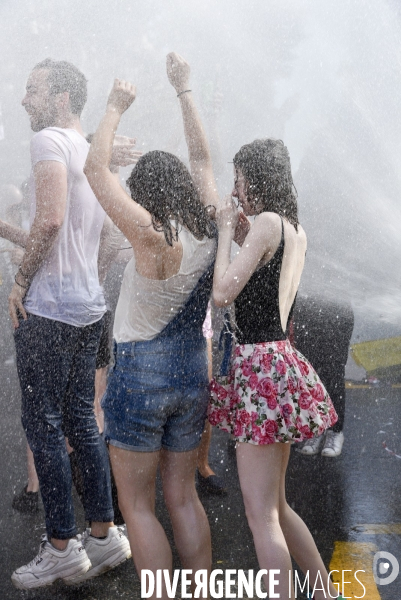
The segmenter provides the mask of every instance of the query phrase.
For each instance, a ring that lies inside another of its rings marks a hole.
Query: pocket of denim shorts
[[[123,402],[125,413],[129,419],[133,419],[139,426],[142,422],[155,425],[157,423],[163,422],[174,404],[176,395],[173,388],[156,388],[134,389],[125,389],[125,396]]]

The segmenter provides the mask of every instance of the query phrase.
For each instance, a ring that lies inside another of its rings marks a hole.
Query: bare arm
[[[195,184],[200,194],[201,202],[206,206],[210,206],[217,207],[218,199],[217,189],[212,164],[210,149],[199,114],[196,107],[191,91],[185,91],[189,89],[190,67],[182,57],[174,52],[167,55],[167,72],[170,83],[176,91],[180,101],[184,127],[184,131],[189,154],[190,167],[192,176]]]
[[[159,238],[160,234],[153,229],[150,214],[130,197],[122,188],[109,168],[111,158],[114,136],[123,113],[131,105],[135,98],[135,88],[130,83],[116,79],[108,100],[106,111],[92,140],[84,171],[95,195],[109,217],[131,243],[134,249],[143,250],[143,246],[153,237]]]
[[[29,233],[21,228],[14,226],[4,221],[0,220],[0,237],[4,238],[17,245],[25,249],[29,234]]]
[[[100,237],[99,251],[98,256],[98,269],[99,283],[103,283],[111,266],[117,259],[122,248],[122,242],[125,238],[107,215],[106,215]],[[137,157],[133,156],[133,147],[135,143],[134,139],[123,136],[115,136],[113,148],[113,154],[110,166],[110,171],[120,186],[120,166],[126,166],[137,162]],[[115,138],[119,138],[117,144]],[[128,246],[126,241],[125,246]]]
[[[36,211],[33,223],[25,245],[26,251],[16,278],[16,282],[13,287],[9,299],[9,310],[14,326],[18,327],[17,310],[26,318],[26,314],[22,302],[31,281],[33,277],[52,247],[64,220],[67,192],[67,172],[65,167],[62,163],[55,161],[41,161],[35,166],[34,171],[36,194]]]
[[[64,221],[67,193],[67,170],[62,163],[54,161],[44,161],[38,163],[34,169],[36,197],[36,213],[26,244],[26,250],[21,267],[22,272],[31,280],[50,250]]]
[[[102,285],[113,262],[128,262],[132,255],[132,248],[130,248],[129,243],[124,236],[112,222],[109,217],[106,216],[105,222],[101,234],[98,261],[98,266],[99,280]]]
[[[213,299],[216,306],[226,306],[232,303],[243,289],[264,256],[269,261],[279,243],[281,231],[279,218],[269,213],[263,213],[256,218],[247,235],[240,251],[230,264],[231,245],[238,219],[238,214],[232,202],[231,195],[222,200],[217,213],[217,221],[219,229],[219,240],[214,273],[213,294]]]
[[[98,260],[98,275],[100,284],[103,284],[110,266],[115,260],[118,254],[118,249],[112,243],[112,232],[113,224],[110,218],[106,216],[100,237]]]

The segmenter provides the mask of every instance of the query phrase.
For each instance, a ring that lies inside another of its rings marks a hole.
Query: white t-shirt
[[[83,170],[90,145],[76,130],[70,129],[52,127],[41,130],[33,137],[31,143],[31,156],[32,170],[30,182],[31,202],[30,224],[34,219],[36,208],[35,185],[33,171],[36,164],[42,161],[59,161],[67,168],[67,199],[63,224],[49,253],[34,276],[24,303],[25,309],[30,313],[80,327],[88,325],[100,320],[106,309],[102,288],[99,283],[97,264],[100,235],[104,220],[105,214],[90,187]]]
[[[136,341],[144,341],[153,339],[159,334],[178,312],[186,301],[202,275],[214,258],[216,249],[216,239],[205,238],[200,241],[183,228],[178,235],[182,244],[183,252],[180,268],[177,274],[165,280],[157,280],[149,279],[139,274],[136,269],[135,256],[131,259],[125,270],[115,316],[113,335],[117,343]]]

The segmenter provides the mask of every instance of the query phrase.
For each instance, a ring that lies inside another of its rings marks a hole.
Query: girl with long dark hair
[[[313,583],[320,572],[326,592],[336,594],[309,530],[287,503],[285,495],[285,475],[290,453],[291,442],[298,442],[320,434],[338,419],[328,395],[312,366],[291,346],[286,333],[304,266],[307,242],[305,233],[298,220],[297,204],[287,149],[280,140],[264,139],[243,146],[234,158],[235,180],[234,191],[219,204],[216,217],[219,233],[219,241],[214,273],[213,298],[218,307],[235,303],[237,342],[229,376],[222,381],[213,381],[208,420],[232,434],[237,441],[237,465],[248,522],[253,535],[260,569],[278,569],[280,573],[275,591],[282,598],[294,598],[294,590],[289,590],[288,575],[291,570],[291,554],[305,574],[307,570]],[[242,246],[239,252],[230,263],[230,251],[233,238]],[[328,597],[324,591],[316,591],[314,597],[318,600]],[[231,196],[237,199],[243,212],[239,212]],[[247,216],[255,216],[251,226]]]
[[[189,88],[189,65],[179,56],[171,53],[167,58],[167,73],[181,104],[191,169],[191,175],[179,159],[169,153],[158,151],[149,152],[140,158],[127,182],[131,195],[126,194],[109,172],[109,162],[113,138],[122,114],[135,99],[135,88],[127,82],[116,80],[108,101],[106,112],[93,138],[85,170],[88,180],[105,211],[132,244],[134,256],[126,268],[115,318],[116,363],[110,376],[103,405],[105,416],[105,436],[109,443],[112,466],[118,490],[119,502],[127,526],[134,562],[139,575],[142,569],[172,571],[172,553],[165,533],[155,514],[155,484],[157,471],[160,466],[165,501],[171,518],[176,546],[184,569],[211,569],[211,548],[209,524],[195,488],[195,475],[198,447],[204,426],[208,399],[208,376],[205,341],[202,328],[211,291],[216,244],[215,228],[209,217],[206,206],[216,206],[217,195],[208,146]],[[169,597],[163,584],[163,598]]]

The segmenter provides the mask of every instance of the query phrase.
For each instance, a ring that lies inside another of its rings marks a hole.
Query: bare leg
[[[200,444],[198,451],[198,462],[197,466],[200,473],[205,478],[215,474],[209,464],[209,452],[212,434],[212,428],[209,422],[206,421]],[[212,342],[211,338],[207,338],[207,348],[208,370],[208,376],[210,382],[212,378]]]
[[[183,568],[190,569],[194,571],[206,569],[210,572],[212,562],[210,528],[204,509],[198,497],[195,486],[195,472],[197,460],[197,450],[179,453],[162,450],[161,457],[161,471],[165,501],[169,512],[173,528],[175,542]]]
[[[290,451],[289,445],[276,443],[260,446],[243,443],[239,443],[237,447],[237,460],[240,483],[243,496],[248,523],[252,532],[260,569],[277,569],[281,572],[278,578],[279,583],[275,588],[275,592],[280,594],[280,598],[294,598],[294,590],[289,590],[289,574],[292,570],[290,554],[279,521],[279,506],[283,456]],[[268,590],[268,581],[265,577],[266,590]]]
[[[289,450],[283,458],[283,461],[280,488],[280,495],[279,518],[281,527],[283,532],[291,555],[305,574],[309,569],[310,579],[312,587],[319,572],[326,590],[326,596],[322,592],[316,591],[315,596],[316,600],[322,600],[327,596],[327,590],[326,586],[328,579],[328,573],[311,534],[305,523],[291,508],[287,503],[285,492],[285,473],[287,468],[289,457]],[[330,592],[332,597],[336,597],[337,592],[332,582],[330,582]]]
[[[204,430],[202,436],[200,445],[198,451],[198,459],[197,463],[198,469],[201,475],[205,478],[215,474],[209,464],[209,452],[211,440],[212,432],[212,428],[209,422],[206,421]]]
[[[155,481],[160,456],[160,452],[133,452],[110,446],[109,448],[112,467],[118,491],[119,505],[126,523],[134,562],[139,577],[142,569],[148,569],[156,573],[156,569],[167,569],[172,572],[172,553],[165,533],[155,514]],[[167,600],[167,593],[164,587],[162,596],[163,600]],[[155,599],[156,595],[151,596]]]
[[[290,445],[277,443],[267,446],[253,446],[245,444],[240,444],[237,452],[238,466],[248,521],[254,537],[260,568],[277,568],[287,575],[289,569],[286,554],[283,548],[283,537],[289,559],[289,552],[305,574],[309,569],[311,585],[315,582],[319,570],[326,591],[317,591],[314,597],[318,600],[327,599],[327,586],[328,574],[311,535],[303,520],[288,506],[285,496],[285,477],[290,451]],[[284,590],[282,598],[295,598],[288,595],[288,580],[285,576]],[[336,598],[336,590],[330,581],[330,594]],[[275,563],[270,556],[275,553],[278,546],[279,553]],[[279,563],[280,551],[283,561],[283,566],[275,566]],[[277,517],[279,527],[281,534],[279,534],[277,527]]]
[[[27,452],[27,464],[28,480],[26,492],[39,492],[39,482],[36,471],[35,467],[33,454],[28,444],[26,445]]]
[[[106,390],[107,384],[107,380],[108,366],[96,370],[95,379],[95,389],[94,410],[95,416],[100,433],[102,433],[104,429],[104,414],[102,409],[100,405],[100,402]]]

